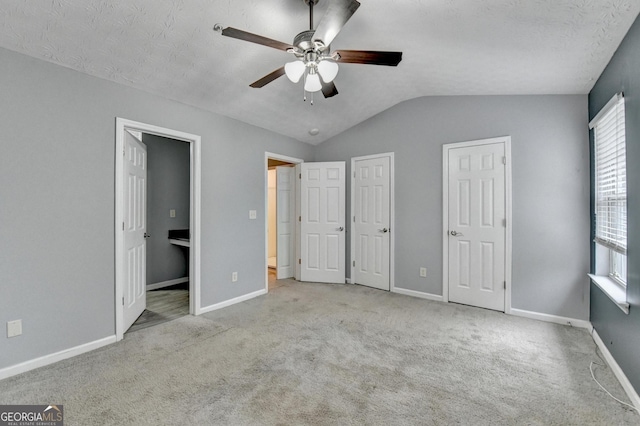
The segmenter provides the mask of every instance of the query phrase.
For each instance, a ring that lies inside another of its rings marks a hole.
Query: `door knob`
[[[453,231],[449,231],[449,234],[452,236],[463,236],[463,234],[454,230]]]
[[[343,231],[344,229],[344,227],[340,227],[339,226],[338,231]]]
[[[145,232],[144,234],[144,238],[148,238],[151,236]]]
[[[379,232],[386,233],[389,231],[387,228],[382,228],[384,229],[379,229]]]

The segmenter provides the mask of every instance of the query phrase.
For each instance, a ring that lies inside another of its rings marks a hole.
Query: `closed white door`
[[[506,226],[506,190],[505,145],[503,141],[489,144],[448,149],[448,231],[446,237],[448,241],[448,257],[449,301],[456,302],[501,311],[505,311],[506,272],[505,268]]]
[[[146,295],[145,291],[146,281],[146,199],[147,157],[146,146],[129,132],[125,130],[124,153],[125,157],[124,214],[124,233],[125,257],[124,261],[125,273],[123,301],[124,323],[124,332],[128,329],[142,313],[146,307]]]
[[[353,274],[352,278],[354,283],[360,284],[384,290],[390,289],[390,183],[390,156],[358,160],[353,161],[353,212],[352,245],[354,257],[352,267]]]
[[[300,167],[301,197],[300,223],[301,231],[301,268],[300,277],[302,281],[336,283],[345,283],[345,162],[326,162],[324,163],[302,163]]]
[[[295,169],[292,167],[276,167],[276,194],[277,248],[277,279],[289,278],[294,276],[294,271],[295,252],[294,248],[295,224]]]

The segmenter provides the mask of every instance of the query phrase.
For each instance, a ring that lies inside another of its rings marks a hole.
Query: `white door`
[[[448,233],[448,257],[449,301],[456,302],[501,311],[505,311],[505,295],[506,283],[505,279],[506,229],[506,193],[505,142],[448,149]]]
[[[324,163],[302,163],[300,167],[301,173],[300,179],[301,183],[301,270],[300,277],[301,281],[336,283],[345,283],[345,162],[326,162]]]
[[[276,198],[277,234],[277,279],[289,278],[294,276],[294,270],[295,252],[294,248],[295,224],[295,168],[291,167],[276,167],[276,188],[277,194]]]
[[[353,251],[352,278],[355,283],[389,291],[390,287],[390,171],[390,156],[380,157],[353,161],[353,210],[352,245]]]
[[[125,154],[124,217],[124,241],[125,249],[124,256],[125,278],[124,282],[123,305],[124,318],[123,327],[124,332],[129,328],[146,308],[146,295],[145,291],[146,281],[146,194],[147,160],[146,146],[129,132],[125,130],[125,139],[124,144]]]

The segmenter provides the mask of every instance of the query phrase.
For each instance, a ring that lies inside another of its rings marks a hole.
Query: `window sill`
[[[588,274],[592,282],[604,292],[625,314],[629,314],[629,304],[626,300],[626,292],[624,288],[608,277]]]

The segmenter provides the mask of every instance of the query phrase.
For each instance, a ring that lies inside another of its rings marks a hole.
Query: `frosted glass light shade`
[[[339,67],[337,63],[325,60],[318,63],[317,69],[318,67],[318,72],[322,78],[325,83],[329,83],[333,81],[337,75]]]
[[[285,73],[291,82],[292,80],[293,84],[298,82],[304,73],[306,66],[301,60],[297,60],[292,62],[286,63],[284,67],[285,69]]]
[[[304,88],[305,91],[310,92],[315,92],[320,91],[322,87],[319,76],[316,72],[312,74],[311,73],[307,75],[306,82]]]

